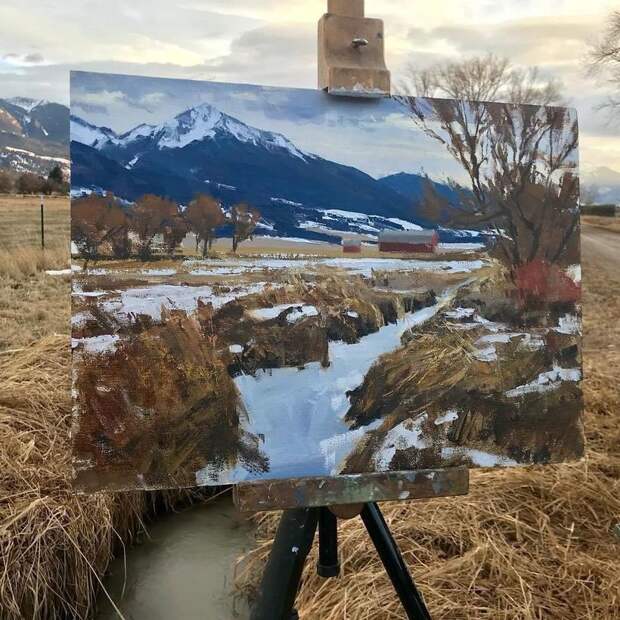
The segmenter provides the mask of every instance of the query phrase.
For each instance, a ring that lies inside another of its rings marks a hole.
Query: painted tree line
[[[245,203],[234,204],[227,213],[216,199],[206,194],[197,194],[187,207],[182,207],[172,200],[151,194],[145,194],[132,204],[124,203],[111,194],[102,195],[92,194],[71,200],[71,237],[82,257],[87,260],[96,259],[103,255],[110,255],[120,259],[136,256],[145,261],[153,256],[156,239],[161,239],[166,254],[173,256],[188,233],[195,233],[197,249],[206,257],[216,238],[218,229],[228,225],[232,230],[232,251],[236,252],[240,243],[252,237],[260,218],[259,211]]]

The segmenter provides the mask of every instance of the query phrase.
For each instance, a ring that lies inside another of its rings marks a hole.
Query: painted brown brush
[[[75,437],[75,449],[79,457],[77,464],[77,484],[83,488],[107,486],[111,488],[138,485],[148,487],[187,486],[195,484],[195,472],[209,464],[215,472],[240,462],[249,470],[267,471],[268,461],[260,452],[257,439],[242,431],[239,424],[243,411],[236,388],[223,363],[215,354],[212,344],[204,336],[198,323],[181,312],[164,313],[164,324],[153,327],[122,342],[114,353],[103,355],[84,355],[75,378],[75,389],[89,397],[80,400],[80,421]]]

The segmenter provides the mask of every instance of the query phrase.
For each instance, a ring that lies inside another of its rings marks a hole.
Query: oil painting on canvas
[[[402,97],[369,101],[334,98],[318,91],[75,72],[71,77],[72,241],[73,262],[72,325],[75,466],[78,486],[88,490],[206,485],[250,480],[458,466],[487,467],[550,463],[579,458],[583,454],[577,118],[573,109]]]

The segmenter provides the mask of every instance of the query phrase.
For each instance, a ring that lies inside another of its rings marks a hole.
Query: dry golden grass
[[[585,224],[610,231],[620,233],[620,217],[585,216],[582,216],[582,220]]]
[[[102,573],[109,561],[116,530],[122,538],[138,526],[145,498],[136,495],[123,497],[121,501],[113,496],[99,495],[75,497],[69,484],[70,454],[68,439],[70,424],[69,371],[70,355],[67,336],[50,336],[20,351],[0,356],[0,432],[1,439],[0,508],[0,617],[5,618],[86,618],[93,606],[93,593],[97,588],[97,576]]]
[[[70,307],[69,276],[49,276],[45,270],[62,270],[69,268],[69,251],[68,230],[69,202],[67,198],[46,198],[46,250],[41,250],[39,232],[39,199],[32,197],[0,197],[0,351],[28,344],[37,340],[48,334],[68,332]]]
[[[618,383],[620,320],[620,277],[608,266],[591,257],[586,264],[585,327],[586,337],[585,357],[586,427],[589,443],[587,458],[580,463],[512,470],[471,471],[471,493],[465,497],[383,505],[384,514],[422,591],[434,619],[546,620],[571,618],[605,620],[620,617],[620,541],[612,529],[620,520],[620,403]],[[406,618],[359,519],[340,524],[340,543],[343,577],[325,581],[316,575],[317,545],[306,565],[298,606],[301,618],[326,620],[401,619]],[[279,515],[258,515],[258,547],[241,561],[238,584],[248,595],[254,591],[260,569],[268,554]]]
[[[19,350],[0,353],[0,616],[3,620],[72,618],[79,619],[92,617],[95,599],[103,575],[114,551],[131,540],[134,534],[143,527],[143,521],[159,507],[169,509],[178,501],[186,501],[192,498],[191,492],[100,494],[76,495],[71,484],[71,446],[70,352],[68,335],[54,335]]]
[[[0,250],[22,247],[40,248],[41,244],[40,227],[40,199],[35,196],[0,196]],[[68,247],[70,223],[70,203],[68,197],[44,197],[44,223],[46,248]]]

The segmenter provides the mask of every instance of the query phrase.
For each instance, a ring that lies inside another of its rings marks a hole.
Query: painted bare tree
[[[236,252],[239,244],[247,239],[251,239],[253,234],[260,219],[260,212],[256,209],[244,203],[240,203],[233,206],[230,213],[230,219],[233,226],[233,239],[232,246],[233,252]]]
[[[196,237],[196,241],[197,249],[202,242],[202,256],[206,257],[208,251],[212,246],[215,239],[216,229],[224,224],[226,220],[221,207],[218,201],[212,197],[205,194],[198,194],[190,203],[185,213],[185,217]]]
[[[179,215],[178,205],[173,201],[151,194],[146,194],[137,200],[133,209],[130,225],[131,229],[138,238],[138,253],[141,259],[146,260],[150,258],[152,254],[152,244],[154,239],[157,234],[163,234],[166,224],[171,221]]]
[[[99,256],[103,245],[109,244],[115,257],[123,258],[125,253],[129,255],[130,247],[128,236],[128,219],[126,214],[112,194],[102,196],[94,194],[72,200],[71,207],[71,237],[85,261],[96,260]]]
[[[511,271],[537,259],[552,263],[568,263],[575,259],[578,240],[576,230],[579,221],[577,164],[578,128],[575,112],[565,108],[507,103],[486,103],[482,101],[512,92],[516,99],[540,99],[545,103],[560,96],[551,83],[533,86],[533,74],[508,70],[508,63],[491,56],[486,59],[474,59],[458,64],[449,64],[418,76],[420,87],[435,95],[439,92],[455,99],[431,99],[400,96],[399,101],[405,106],[414,122],[432,139],[442,144],[463,169],[468,180],[466,188],[458,188],[459,200],[450,202],[435,192],[431,184],[427,184],[424,214],[431,219],[457,228],[472,227],[491,230],[497,242],[498,255]],[[467,101],[463,97],[480,98]]]

